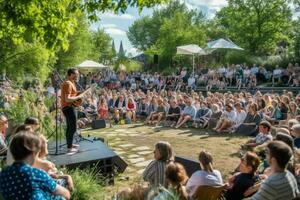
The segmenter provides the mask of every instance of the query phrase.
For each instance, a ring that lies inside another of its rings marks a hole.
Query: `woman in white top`
[[[212,156],[209,152],[203,151],[201,151],[199,155],[199,159],[201,170],[194,172],[190,179],[188,181],[186,186],[188,194],[192,197],[199,186],[203,185],[210,186],[223,185],[223,182],[222,177],[220,171],[216,170],[213,169],[213,160]]]

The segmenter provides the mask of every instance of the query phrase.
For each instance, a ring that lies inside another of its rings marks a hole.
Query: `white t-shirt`
[[[189,194],[189,196],[193,196],[193,195],[196,191],[197,188],[202,185],[212,186],[221,185],[223,184],[223,182],[221,174],[218,170],[213,170],[212,174],[202,170],[199,170],[192,174],[192,175],[188,181],[186,187]]]
[[[276,75],[281,75],[282,72],[281,69],[275,69],[274,71],[273,69],[273,73],[274,77]]]
[[[188,86],[192,86],[195,82],[195,78],[194,77],[190,77],[188,80]]]
[[[238,112],[236,112],[236,117],[234,121],[235,123],[234,127],[236,128],[241,124],[243,123],[246,117],[247,113],[243,110],[242,109],[240,113]]]

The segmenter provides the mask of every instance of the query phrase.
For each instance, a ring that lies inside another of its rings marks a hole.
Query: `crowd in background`
[[[215,71],[209,70],[205,73],[193,76],[184,68],[176,75],[165,77],[158,74],[114,72],[109,70],[101,73],[82,75],[79,80],[80,88],[86,88],[93,83],[97,83],[99,87],[86,95],[82,104],[78,109],[78,127],[85,128],[94,118],[117,124],[134,123],[138,121],[151,126],[164,126],[172,128],[180,128],[189,127],[209,129],[215,132],[226,134],[234,133],[240,135],[254,136],[252,139],[241,145],[241,162],[237,164],[234,175],[228,180],[222,180],[222,172],[213,168],[213,155],[205,151],[201,151],[199,155],[199,163],[201,170],[195,172],[190,178],[186,175],[185,168],[180,164],[173,161],[173,155],[171,145],[167,142],[158,142],[154,149],[154,159],[145,169],[143,177],[149,184],[150,188],[131,188],[118,195],[125,198],[139,194],[148,195],[157,200],[172,196],[174,191],[184,200],[202,194],[198,191],[200,186],[219,186],[228,191],[224,194],[227,199],[240,199],[253,195],[251,199],[291,199],[297,196],[299,192],[297,184],[299,172],[298,148],[300,148],[300,95],[285,90],[280,94],[271,92],[263,94],[259,91],[254,94],[244,91],[232,93],[208,92],[206,94],[194,91],[194,84],[204,77],[204,85],[215,79],[219,81],[223,80],[226,87],[237,82],[245,83],[245,73],[248,69],[240,65],[231,68],[236,70],[233,77],[227,76],[228,69],[224,68],[226,73],[220,68]],[[0,173],[0,190],[5,199],[11,199],[24,195],[24,200],[31,195],[37,198],[70,198],[70,192],[73,188],[72,178],[67,175],[60,175],[53,163],[45,160],[47,145],[47,141],[43,136],[36,134],[37,126],[42,125],[34,118],[28,118],[11,136],[5,135],[9,120],[2,114],[0,120],[0,154],[7,157],[10,166]],[[37,108],[36,117],[52,111],[43,105],[44,96],[60,98],[60,91],[55,89],[56,82],[49,81],[45,92],[39,87],[30,88],[38,94],[38,99],[27,108]],[[2,98],[0,106],[8,110],[12,101],[22,101],[22,90],[16,91],[9,89],[11,84],[7,79],[2,86]],[[288,82],[296,83],[295,74],[285,77],[284,70],[279,78],[275,72],[270,76],[265,78],[269,80],[286,78]],[[254,66],[250,69],[250,76],[260,79],[261,71],[254,72]],[[17,174],[20,179],[11,182],[12,174]],[[236,76],[239,67],[243,72],[243,76]],[[60,112],[60,117],[53,116],[63,124],[63,118]],[[30,186],[20,188],[22,184],[29,182]],[[61,79],[57,75],[53,75],[53,80]],[[21,195],[10,191],[21,191]]]
[[[189,69],[182,67],[171,75],[166,76],[158,73],[134,72],[127,73],[123,71],[117,72],[110,70],[106,70],[101,72],[95,73],[90,72],[85,75],[82,73],[78,84],[85,88],[93,83],[97,83],[102,87],[107,87],[110,89],[117,89],[124,88],[134,90],[142,89],[143,91],[156,89],[158,91],[163,90],[179,90],[184,91],[190,89],[196,90],[199,87],[204,87],[208,90],[215,89],[225,89],[229,87],[232,87],[248,89],[255,89],[258,85],[263,84],[271,86],[275,86],[279,85],[286,86],[299,86],[299,81],[297,78],[297,72],[295,69],[299,68],[299,63],[292,64],[290,62],[286,68],[281,68],[277,65],[272,71],[269,71],[265,68],[256,64],[250,67],[245,64],[231,65],[225,65],[215,68],[206,68],[196,69],[194,74],[191,69]],[[53,83],[58,83],[62,81],[60,79],[56,74],[54,77]]]

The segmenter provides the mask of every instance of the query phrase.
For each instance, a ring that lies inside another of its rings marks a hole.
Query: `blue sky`
[[[113,39],[115,43],[116,50],[118,51],[121,40],[123,42],[123,46],[127,53],[131,53],[134,55],[139,54],[136,50],[130,43],[126,35],[126,32],[130,26],[134,23],[134,21],[144,16],[151,15],[155,9],[159,9],[159,7],[149,9],[145,8],[140,14],[136,8],[130,8],[123,14],[105,13],[99,14],[101,21],[91,25],[91,29],[103,28]],[[214,17],[215,13],[223,7],[227,5],[227,0],[180,0],[184,2],[189,9],[197,9],[201,11],[205,14],[210,18]]]
[[[139,54],[136,50],[130,43],[126,35],[126,32],[130,26],[134,23],[134,21],[144,16],[151,15],[155,9],[159,9],[159,7],[155,7],[150,9],[145,8],[140,14],[137,8],[129,8],[125,14],[120,14],[108,13],[110,12],[99,14],[101,21],[91,25],[92,29],[102,28],[113,38],[115,43],[116,49],[118,51],[121,40],[123,42],[123,46],[127,53],[131,53],[134,55]],[[226,0],[180,0],[185,3],[189,9],[199,9],[209,17],[213,17],[215,12],[221,8],[226,5]]]

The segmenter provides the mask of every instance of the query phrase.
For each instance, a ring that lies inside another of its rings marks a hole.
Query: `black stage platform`
[[[57,165],[55,166],[65,167],[69,169],[79,168],[82,169],[89,167],[94,167],[102,173],[105,174],[109,174],[117,172],[124,172],[128,164],[121,158],[111,149],[104,143],[99,140],[93,140],[93,138],[87,138],[93,142],[85,140],[79,142],[80,147],[78,152],[74,154],[67,154],[67,149],[65,145],[58,149],[60,154],[56,155],[52,155],[55,151],[55,142],[48,144],[49,154],[48,159]],[[65,144],[64,140],[60,143]]]

